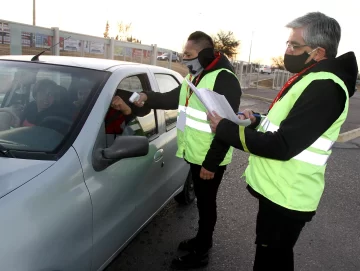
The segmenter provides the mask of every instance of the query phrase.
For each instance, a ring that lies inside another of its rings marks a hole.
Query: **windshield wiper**
[[[10,150],[6,148],[2,145],[0,143],[0,154],[1,154],[6,157],[9,157],[14,158],[14,157],[10,152]]]

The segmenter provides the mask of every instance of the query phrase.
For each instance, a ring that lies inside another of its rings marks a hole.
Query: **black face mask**
[[[285,54],[284,57],[284,65],[286,69],[287,70],[292,73],[296,73],[300,72],[304,69],[318,62],[312,59],[307,63],[305,64],[306,61],[309,57],[309,53],[305,52],[303,54],[299,55],[293,55]]]

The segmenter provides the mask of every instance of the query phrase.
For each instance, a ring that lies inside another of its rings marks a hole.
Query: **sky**
[[[259,61],[263,64],[271,64],[271,58],[283,55],[289,32],[284,26],[292,20],[309,12],[319,11],[336,19],[342,28],[342,36],[339,48],[338,55],[353,50],[360,60],[359,24],[358,22],[360,6],[360,0],[308,0],[294,1],[274,0],[240,1],[236,0],[218,1],[211,5],[209,0],[188,1],[144,0],[130,1],[108,0],[95,1],[89,0],[36,0],[36,25],[46,27],[58,27],[62,30],[96,36],[103,36],[105,29],[106,22],[109,21],[111,35],[116,36],[117,22],[131,23],[133,37],[141,40],[143,44],[155,44],[159,47],[181,52],[189,34],[197,30],[201,30],[211,35],[216,34],[219,30],[232,31],[237,39],[241,42],[237,59],[247,61]],[[32,24],[32,0],[10,0],[0,10],[0,19],[28,24]]]

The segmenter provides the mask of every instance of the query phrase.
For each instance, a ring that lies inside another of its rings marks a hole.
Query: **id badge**
[[[186,122],[186,115],[185,111],[180,111],[179,116],[177,122],[177,129],[181,130],[183,133],[185,128]]]

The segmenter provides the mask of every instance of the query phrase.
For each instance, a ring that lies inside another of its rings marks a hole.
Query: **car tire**
[[[192,203],[194,201],[195,197],[195,193],[193,181],[191,171],[189,171],[189,173],[185,182],[184,185],[183,191],[181,192],[173,198],[180,204],[183,205],[188,205]]]

